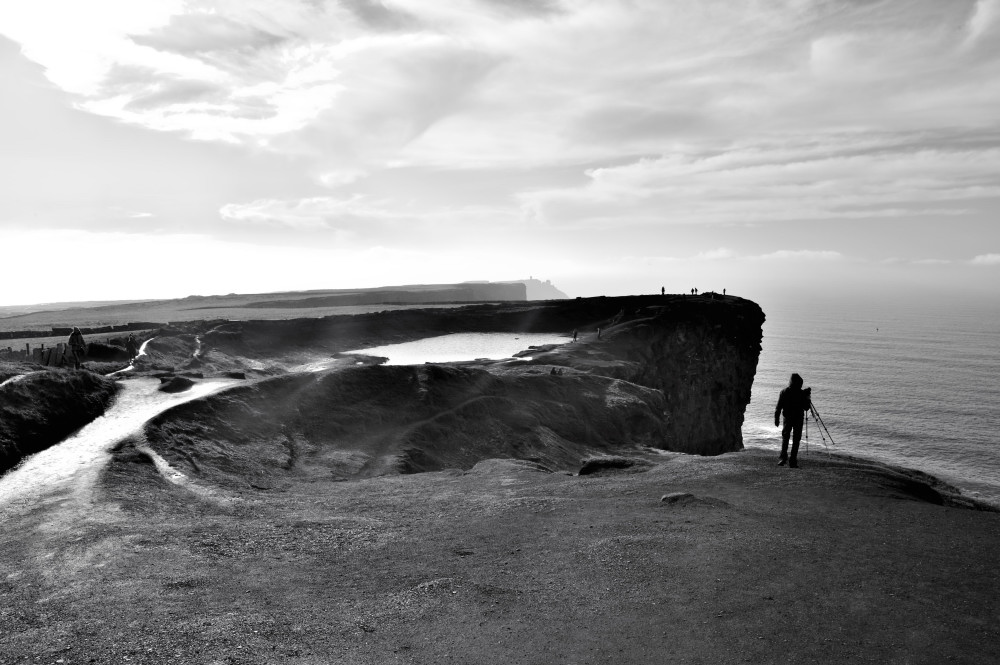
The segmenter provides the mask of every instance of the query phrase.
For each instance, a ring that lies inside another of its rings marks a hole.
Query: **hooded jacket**
[[[786,421],[795,424],[802,423],[804,419],[804,414],[810,407],[810,394],[802,389],[803,379],[797,374],[792,374],[790,384],[780,392],[779,398],[775,412],[776,426],[779,420],[779,416],[783,413]]]

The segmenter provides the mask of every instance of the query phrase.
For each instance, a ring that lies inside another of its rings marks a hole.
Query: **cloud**
[[[260,199],[244,204],[226,204],[219,211],[220,216],[228,222],[285,227],[291,229],[330,229],[347,224],[354,224],[364,220],[388,219],[388,214],[359,195],[344,199],[330,197],[316,197],[294,200]]]
[[[165,25],[154,28],[143,34],[130,35],[130,39],[136,44],[157,50],[185,54],[195,54],[216,51],[252,51],[275,46],[281,43],[286,38],[253,25],[236,21],[223,15],[208,13],[173,15]]]
[[[915,265],[929,266],[950,265],[954,263],[952,260],[947,259],[929,258],[923,259],[916,259],[910,262]]]
[[[1000,265],[1000,254],[994,253],[978,255],[971,260],[972,265],[985,266]]]
[[[319,174],[318,179],[324,186],[331,187],[336,187],[350,185],[366,177],[369,173],[363,169],[355,168],[346,168]]]
[[[482,205],[458,206],[418,206],[392,199],[377,199],[358,194],[346,197],[322,196],[286,199],[263,198],[246,203],[229,203],[219,208],[219,216],[231,225],[238,225],[247,232],[270,233],[282,243],[310,246],[372,246],[447,249],[453,247],[485,246],[490,247],[510,246],[516,233],[523,231],[523,224],[516,210]]]
[[[780,250],[778,251],[753,257],[756,260],[762,260],[766,261],[775,260],[787,260],[828,261],[840,260],[844,257],[839,252],[827,250]]]
[[[56,84],[77,95],[81,108],[158,130],[183,131],[195,137],[366,163],[405,163],[440,167],[605,162],[636,154],[666,154],[679,144],[688,149],[754,132],[901,131],[993,125],[1000,90],[979,83],[1000,76],[998,49],[961,49],[965,40],[983,43],[996,27],[997,1],[833,2],[829,0],[766,0],[735,5],[727,0],[667,3],[638,0],[579,3],[475,0],[431,4],[420,0],[345,0],[321,3],[298,0],[153,0],[147,2],[43,0],[0,10],[0,31],[16,39]],[[115,73],[132,67],[148,71],[144,85],[122,81]]]
[[[288,237],[346,234],[378,242],[393,231],[414,242],[445,241],[529,226],[553,238],[566,228],[582,231],[566,242],[614,245],[700,232],[677,225],[723,225],[739,230],[771,224],[925,223],[983,218],[1000,199],[1000,131],[995,112],[1000,105],[997,0],[879,0],[760,0],[746,4],[720,0],[562,2],[517,0],[150,0],[140,3],[123,0],[41,0],[0,6],[0,27],[81,110],[149,130],[241,147],[228,153],[264,152],[289,169],[277,183],[221,193],[205,213],[228,221],[228,231],[295,230]],[[673,248],[692,255],[720,241],[702,238]]]
[[[636,223],[758,223],[795,220],[904,218],[918,216],[962,216],[974,211],[979,199],[1000,197],[1000,187],[994,175],[1000,167],[1000,150],[995,137],[984,136],[978,146],[967,145],[964,135],[848,134],[770,136],[703,151],[684,151],[586,171],[589,181],[578,187],[535,191],[522,195],[522,204],[531,208],[538,217],[554,224],[591,220],[594,225],[613,224],[624,217]]]
[[[709,261],[730,259],[736,257],[737,253],[731,249],[723,248],[719,248],[717,249],[703,252],[694,257],[694,260],[709,260]]]
[[[969,47],[984,39],[986,34],[995,30],[1000,18],[1000,0],[977,0],[974,10],[970,16],[967,25],[967,35],[964,46]]]

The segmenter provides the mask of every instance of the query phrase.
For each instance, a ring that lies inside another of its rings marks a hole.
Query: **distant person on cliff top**
[[[810,407],[811,401],[811,388],[802,389],[803,379],[797,373],[793,373],[790,380],[790,384],[781,391],[775,412],[775,426],[780,426],[780,415],[784,414],[784,425],[782,429],[782,446],[778,465],[783,467],[786,463],[792,468],[798,468],[797,455],[801,439],[805,413]],[[790,435],[792,440],[791,456],[787,455]]]
[[[86,352],[86,343],[81,332],[78,327],[74,327],[68,339],[68,345],[75,369],[80,369],[82,365],[82,360]]]

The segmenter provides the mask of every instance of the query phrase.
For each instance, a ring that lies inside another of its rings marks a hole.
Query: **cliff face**
[[[553,285],[550,280],[542,281],[534,278],[523,280],[516,282],[509,282],[512,284],[522,283],[526,289],[526,299],[530,301],[569,299],[568,295]]]
[[[623,316],[619,322],[602,331],[600,341],[589,335],[582,344],[569,345],[537,357],[534,361],[568,366],[593,373],[601,373],[662,391],[666,405],[662,448],[695,454],[712,455],[743,449],[741,430],[761,347],[763,312],[753,302],[733,298],[673,297],[660,305],[651,305]]]

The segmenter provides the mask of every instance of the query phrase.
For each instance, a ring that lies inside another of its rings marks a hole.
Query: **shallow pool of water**
[[[467,361],[481,359],[503,359],[534,346],[566,343],[571,339],[568,335],[552,333],[457,333],[422,339],[411,342],[381,346],[355,350],[349,353],[386,357],[388,365],[412,365],[430,362],[435,363]]]

